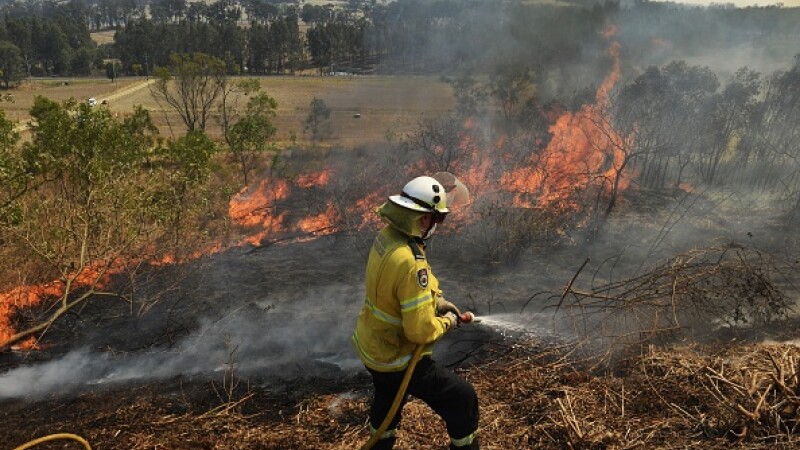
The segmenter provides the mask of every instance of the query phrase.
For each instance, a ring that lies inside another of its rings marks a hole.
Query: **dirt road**
[[[115,91],[111,94],[105,97],[99,98],[98,101],[102,103],[104,101],[110,102],[116,100],[120,98],[134,93],[144,88],[149,86],[157,80],[153,77],[152,79],[144,80],[140,82],[130,85],[122,89]]]
[[[156,81],[154,77],[153,79],[143,80],[130,85],[128,85],[123,88],[113,92],[107,96],[98,98],[97,101],[101,103],[104,101],[109,103],[111,102],[135,93],[149,86]],[[29,129],[29,122],[25,122],[17,125],[13,130],[19,133],[23,133]]]

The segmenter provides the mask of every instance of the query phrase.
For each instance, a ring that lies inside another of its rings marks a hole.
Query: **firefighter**
[[[448,214],[446,194],[442,185],[433,177],[421,176],[408,182],[400,195],[393,195],[376,211],[385,225],[373,242],[368,259],[366,271],[366,294],[352,339],[358,355],[372,376],[375,392],[369,415],[370,430],[374,435],[389,411],[416,346],[422,344],[425,348],[412,376],[399,410],[373,449],[380,450],[393,449],[396,429],[401,419],[402,407],[410,394],[428,404],[446,423],[451,449],[466,450],[478,449],[478,430],[479,412],[477,396],[471,384],[435,362],[431,357],[433,344],[458,323],[459,309],[443,297],[438,281],[432,272],[425,255],[425,242]]]

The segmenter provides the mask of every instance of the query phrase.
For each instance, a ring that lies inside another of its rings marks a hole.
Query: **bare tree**
[[[406,142],[412,151],[421,151],[428,169],[432,172],[450,171],[462,167],[475,150],[476,138],[472,131],[464,126],[463,122],[455,116],[421,120],[416,131],[412,134]]]
[[[215,107],[218,99],[225,89],[227,78],[225,61],[203,53],[193,53],[188,55],[172,54],[169,67],[156,69],[157,81],[151,86],[151,93],[156,100],[165,102],[177,111],[187,128],[191,131],[197,129],[205,131],[208,119]]]

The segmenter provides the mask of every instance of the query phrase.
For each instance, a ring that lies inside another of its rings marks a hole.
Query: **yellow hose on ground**
[[[367,450],[371,449],[385,432],[396,413],[400,405],[402,399],[407,389],[411,377],[417,363],[421,357],[425,344],[418,344],[415,349],[412,357],[407,368],[393,403],[389,411],[378,429],[366,443],[362,446],[360,450]]]
[[[14,450],[25,450],[35,446],[42,443],[60,439],[70,439],[78,442],[83,445],[86,450],[92,450],[91,446],[86,440],[79,436],[74,434],[66,433],[61,433],[57,434],[53,434],[46,436],[38,438],[15,448]]]

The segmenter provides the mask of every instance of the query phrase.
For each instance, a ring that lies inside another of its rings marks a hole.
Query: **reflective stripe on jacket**
[[[439,292],[438,280],[434,277],[425,257],[417,259],[408,243],[408,236],[387,225],[380,232],[373,243],[368,260],[366,274],[366,295],[352,339],[354,345],[362,362],[371,369],[383,372],[401,371],[405,369],[417,344],[428,344],[422,354],[432,354],[432,344],[448,330],[450,323],[447,319],[437,317],[434,298]]]

